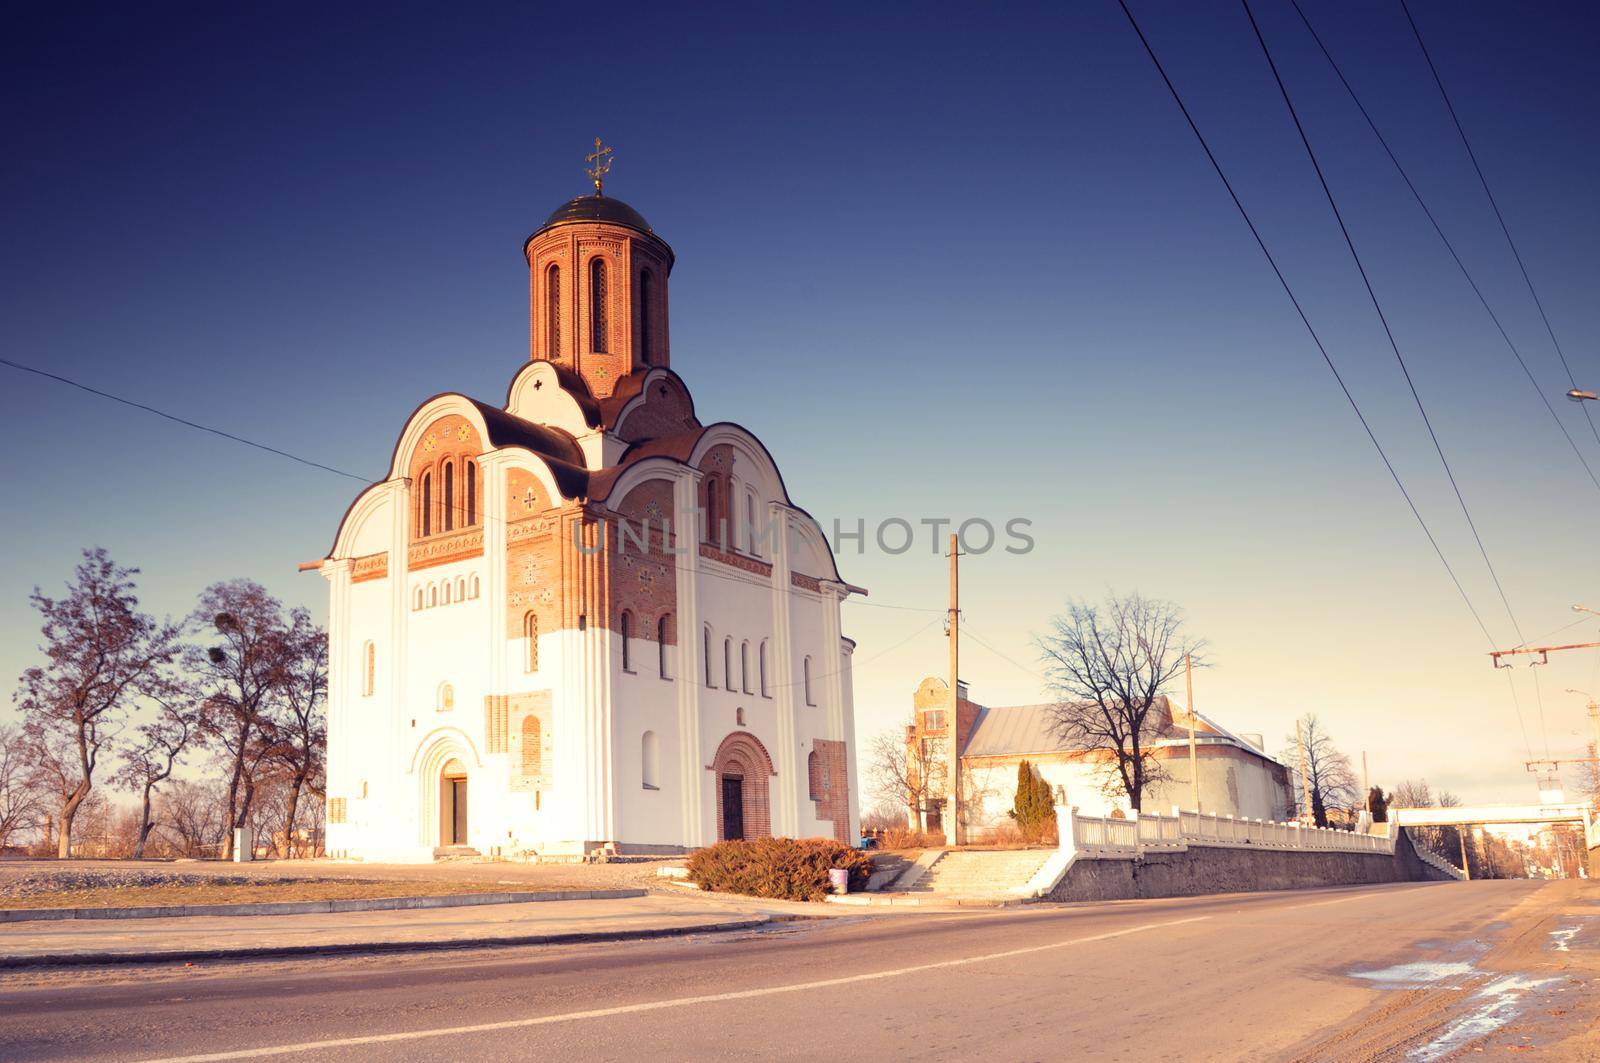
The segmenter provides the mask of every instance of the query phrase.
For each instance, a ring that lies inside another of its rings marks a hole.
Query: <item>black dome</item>
[[[578,196],[557,208],[548,218],[539,231],[567,222],[599,222],[616,224],[633,228],[645,233],[653,233],[648,223],[640,213],[620,200],[596,194]]]

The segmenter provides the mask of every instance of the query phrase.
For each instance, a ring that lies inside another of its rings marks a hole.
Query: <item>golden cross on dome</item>
[[[592,165],[585,171],[593,181],[596,195],[601,195],[604,176],[608,173],[612,162],[611,156],[613,151],[612,147],[603,146],[601,138],[597,137],[594,142],[595,151],[585,157],[587,162]]]

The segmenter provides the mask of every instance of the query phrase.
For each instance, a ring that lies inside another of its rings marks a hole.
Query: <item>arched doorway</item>
[[[746,732],[733,732],[722,741],[711,766],[715,776],[718,840],[735,840],[771,836],[769,779],[775,774],[770,756],[757,738]]]
[[[466,769],[458,759],[451,758],[442,768],[440,774],[439,808],[440,812],[439,845],[443,847],[468,845],[468,782]]]

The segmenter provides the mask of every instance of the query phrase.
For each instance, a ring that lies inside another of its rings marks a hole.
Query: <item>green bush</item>
[[[1025,840],[1036,843],[1056,828],[1053,796],[1050,785],[1036,774],[1028,761],[1024,760],[1018,765],[1018,775],[1013,809],[1010,814]]]
[[[693,852],[687,866],[689,880],[704,889],[777,899],[819,901],[829,892],[828,870],[837,868],[849,870],[849,889],[862,890],[873,868],[869,855],[830,839],[759,838],[750,840],[726,841]]]

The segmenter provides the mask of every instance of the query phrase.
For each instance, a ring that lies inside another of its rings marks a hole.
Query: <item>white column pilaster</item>
[[[694,847],[706,844],[705,755],[702,750],[700,701],[702,625],[698,595],[700,557],[698,551],[699,531],[697,522],[699,471],[686,467],[680,470],[674,482],[674,512],[673,521],[676,581],[678,665],[676,678],[677,692],[679,762],[683,844]]]
[[[768,507],[769,528],[773,528],[770,545],[773,566],[771,587],[773,636],[768,659],[770,688],[776,704],[777,764],[772,826],[775,834],[793,837],[800,834],[800,787],[807,774],[799,768],[804,761],[795,721],[795,695],[790,606],[792,596],[789,522],[791,510],[781,502],[771,502]]]

